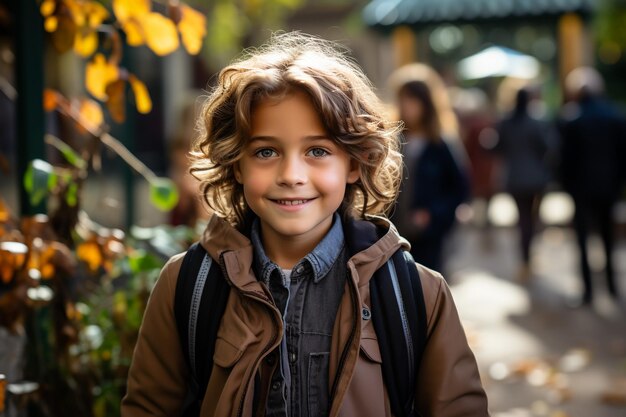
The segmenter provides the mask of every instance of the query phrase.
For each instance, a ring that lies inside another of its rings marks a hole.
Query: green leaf
[[[38,159],[34,159],[29,165],[25,173],[24,180],[24,187],[30,196],[31,204],[36,205],[40,203],[45,198],[49,191],[55,187],[58,181],[58,176],[54,173],[52,165],[45,161]]]
[[[60,141],[57,143],[55,143],[55,147],[60,151],[67,161],[75,167],[81,169],[85,169],[87,164],[85,160],[82,158],[68,145],[64,142]]]
[[[169,178],[157,178],[150,182],[150,199],[154,206],[163,211],[170,211],[176,206],[179,196],[176,186]]]
[[[148,271],[155,269],[159,269],[163,266],[163,262],[158,258],[152,254],[147,252],[143,250],[137,250],[132,253],[129,257],[129,265],[131,270],[133,274]]]
[[[78,199],[77,194],[78,196],[78,184],[74,182],[70,183],[67,189],[65,198],[68,205],[72,207],[76,206]]]

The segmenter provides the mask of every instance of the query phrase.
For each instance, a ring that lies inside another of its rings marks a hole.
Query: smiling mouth
[[[281,199],[273,199],[272,201],[278,204],[283,205],[290,206],[301,205],[309,202],[313,200],[314,199],[291,199],[287,200]]]

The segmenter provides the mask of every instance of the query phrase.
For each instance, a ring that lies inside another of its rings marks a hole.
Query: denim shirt
[[[315,417],[327,414],[329,409],[329,383],[328,378],[330,345],[335,318],[344,289],[347,275],[346,256],[342,223],[339,215],[335,214],[331,228],[319,244],[293,267],[290,274],[284,274],[280,267],[268,258],[262,244],[258,218],[253,226],[251,236],[255,257],[254,268],[258,278],[267,285],[283,318],[285,332],[279,348],[279,363],[272,377],[266,405],[266,417],[291,416]]]

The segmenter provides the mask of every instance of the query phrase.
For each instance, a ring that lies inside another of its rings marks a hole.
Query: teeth
[[[276,200],[279,204],[286,205],[297,205],[306,203],[309,200]]]

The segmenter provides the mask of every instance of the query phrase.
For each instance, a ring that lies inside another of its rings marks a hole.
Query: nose
[[[306,165],[297,155],[286,157],[281,161],[277,178],[277,184],[285,186],[292,186],[305,184],[308,179]]]

